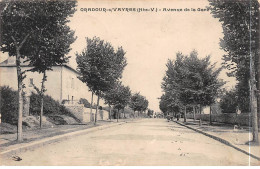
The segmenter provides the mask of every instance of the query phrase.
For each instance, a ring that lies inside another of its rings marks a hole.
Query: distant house
[[[210,106],[207,106],[203,107],[201,113],[204,114],[210,114],[210,109],[212,112],[212,114],[221,114],[222,113],[221,110],[219,102],[217,102],[211,105],[211,109]]]
[[[47,81],[45,82],[46,90],[47,88],[46,94],[49,95],[61,103],[64,100],[78,100],[81,98],[85,98],[90,101],[91,97],[91,93],[86,85],[80,81],[77,77],[80,74],[70,66],[66,64],[62,65],[52,67],[53,71],[47,71],[46,73],[47,77]],[[10,57],[0,64],[0,87],[5,85],[9,86],[17,91],[17,78],[16,67],[15,63],[16,63],[15,57]],[[40,88],[40,84],[42,79],[42,74],[35,72],[26,72],[27,77],[23,80],[26,87],[25,91],[28,93],[35,91],[33,84]],[[21,63],[22,70],[27,70],[31,68],[27,63]]]

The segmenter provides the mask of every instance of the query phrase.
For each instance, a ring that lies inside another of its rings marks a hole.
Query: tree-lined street
[[[0,68],[0,127],[2,146],[0,154],[4,155],[0,165],[111,165],[134,166],[138,165],[173,166],[186,165],[260,165],[259,140],[260,75],[259,70],[260,63],[259,40],[260,0],[205,0],[198,3],[188,1],[184,6],[182,0],[171,2],[163,2],[147,1],[142,4],[132,1],[129,9],[127,4],[116,1],[100,4],[88,1],[34,0],[27,1],[19,0],[1,0],[0,5],[0,18],[1,28],[0,51],[6,54],[5,60],[1,58]]]
[[[23,159],[20,161],[13,161],[11,157],[3,160],[1,160],[2,165],[164,165],[245,165],[249,165],[249,157],[242,153],[217,141],[172,122],[168,123],[165,119],[141,119],[143,120],[138,120],[114,127],[111,129],[106,129],[71,138],[71,139],[50,144],[32,151],[27,151],[23,153],[16,154]],[[251,165],[255,165],[259,164],[259,161],[251,158]]]

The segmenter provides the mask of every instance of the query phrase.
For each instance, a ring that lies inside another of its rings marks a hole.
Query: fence
[[[238,125],[248,126],[252,124],[251,118],[251,114],[247,113],[238,114],[234,113],[223,113],[221,114],[212,114],[211,117],[212,122],[217,122]],[[210,121],[210,114],[196,114],[195,117],[196,121],[197,120],[201,119],[203,121]],[[187,114],[187,118],[189,119],[193,119],[193,114]],[[258,125],[260,122],[259,114],[258,114]]]

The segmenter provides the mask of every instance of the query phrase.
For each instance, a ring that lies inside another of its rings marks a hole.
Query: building
[[[82,104],[77,104],[80,98],[84,98],[90,101],[92,95],[87,86],[77,78],[79,76],[79,72],[78,72],[70,66],[66,64],[63,65],[53,66],[51,71],[46,71],[47,81],[45,82],[45,86],[47,90],[44,94],[51,96],[55,100],[61,103],[65,103],[64,105],[82,122],[89,122],[91,119],[91,117],[94,117],[95,109],[91,115],[90,113],[90,109],[85,108]],[[7,57],[9,58],[0,64],[0,86],[8,86],[14,89],[14,90],[18,90],[17,74],[16,63],[15,57]],[[36,92],[34,85],[40,89],[43,75],[36,72],[31,72],[26,72],[26,77],[23,81],[25,88],[24,90],[27,102],[30,103],[30,96],[32,92]],[[104,120],[108,119],[108,112],[103,110],[98,112],[97,119],[100,120]],[[22,61],[21,66],[22,71],[28,70],[32,68]],[[29,115],[29,104],[24,104],[24,116]],[[104,106],[103,105],[104,101],[100,100],[100,105]],[[96,100],[96,95],[93,99]]]
[[[45,82],[45,86],[47,90],[45,94],[50,96],[61,103],[65,100],[78,100],[81,98],[85,98],[90,101],[91,99],[91,93],[86,85],[80,81],[77,77],[80,74],[70,66],[66,64],[63,65],[53,66],[51,71],[46,71],[47,81]],[[15,57],[10,57],[0,64],[0,87],[5,85],[10,87],[17,91],[18,87],[17,76],[16,68]],[[25,91],[29,96],[31,92],[36,92],[33,86],[33,84],[39,88],[41,87],[41,83],[43,75],[36,72],[26,72],[26,77],[23,82],[25,85]],[[23,71],[32,68],[26,63],[22,62],[21,67]]]

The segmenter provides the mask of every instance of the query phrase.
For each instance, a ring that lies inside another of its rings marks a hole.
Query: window
[[[33,85],[33,78],[30,78],[29,81],[29,87],[32,87]]]
[[[72,78],[71,83],[71,88],[74,89],[74,78]]]

